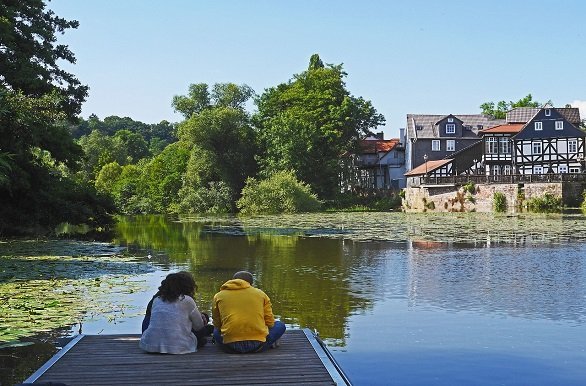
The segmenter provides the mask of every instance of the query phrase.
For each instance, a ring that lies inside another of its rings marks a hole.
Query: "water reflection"
[[[316,329],[333,343],[337,345],[344,345],[348,317],[351,313],[369,308],[373,301],[372,290],[375,286],[373,272],[377,270],[373,251],[382,248],[371,244],[348,242],[338,239],[323,239],[286,234],[288,232],[249,232],[243,224],[239,227],[232,224],[229,231],[217,224],[206,224],[199,222],[166,222],[150,218],[135,218],[121,221],[119,243],[151,250],[159,249],[166,251],[163,259],[154,259],[164,270],[176,266],[187,267],[197,278],[199,289],[199,296],[203,304],[208,304],[223,282],[238,270],[245,269],[255,273],[257,284],[272,298],[275,313],[289,324]]]
[[[498,248],[467,248],[462,245],[451,245],[446,243],[412,242],[409,248],[409,301],[414,306],[428,305],[449,310],[462,310],[486,313],[504,314],[509,316],[557,320],[569,320],[583,324],[586,319],[584,312],[586,295],[586,267],[584,263],[584,247],[575,243],[562,246],[545,244],[537,248],[502,246]]]

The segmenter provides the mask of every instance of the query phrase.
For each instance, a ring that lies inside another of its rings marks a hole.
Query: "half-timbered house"
[[[537,111],[528,121],[517,134],[513,135],[514,151],[513,166],[518,174],[574,173],[584,172],[584,160],[585,150],[584,145],[586,133],[580,129],[567,118],[568,115],[550,106],[546,106]],[[579,121],[579,114],[577,120]]]
[[[343,165],[341,179],[342,191],[358,188],[365,189],[372,189],[395,190],[404,188],[406,179],[404,175],[405,171],[405,148],[401,139],[403,135],[399,138],[385,140],[382,132],[374,136],[363,139],[358,141],[358,148],[356,154],[350,153],[345,154],[342,158]]]

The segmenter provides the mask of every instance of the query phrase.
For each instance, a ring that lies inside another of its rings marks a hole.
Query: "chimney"
[[[399,140],[402,145],[405,145],[405,128],[400,128],[399,131],[400,131],[400,135]]]
[[[384,140],[384,132],[382,131],[375,134],[375,136],[376,138],[380,140]]]

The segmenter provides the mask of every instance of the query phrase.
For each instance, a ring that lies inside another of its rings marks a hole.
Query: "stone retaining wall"
[[[527,200],[538,197],[542,197],[546,192],[562,199],[563,205],[577,207],[582,201],[582,193],[586,187],[585,183],[565,182],[555,183],[503,184],[476,184],[474,193],[466,192],[462,186],[432,185],[406,188],[403,203],[403,209],[407,212],[425,212],[429,211],[440,212],[492,212],[493,199],[495,191],[502,193],[506,196],[507,211],[512,212],[521,206],[523,200]]]

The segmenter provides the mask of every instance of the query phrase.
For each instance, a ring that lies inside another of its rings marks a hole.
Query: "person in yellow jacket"
[[[252,286],[253,282],[253,275],[246,271],[240,271],[234,274],[233,279],[224,283],[213,299],[212,315],[214,328],[213,336],[216,343],[225,351],[237,353],[247,353],[263,351],[270,347],[276,347],[279,339],[284,333],[286,328],[284,323],[274,319],[271,302],[268,296],[261,290]]]

